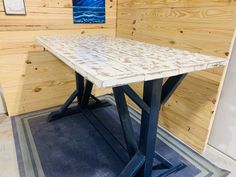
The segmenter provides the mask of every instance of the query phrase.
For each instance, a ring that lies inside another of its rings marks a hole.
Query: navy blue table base
[[[125,148],[106,127],[96,117],[91,110],[95,108],[110,106],[110,103],[102,102],[91,94],[93,84],[89,81],[84,79],[80,74],[76,73],[76,89],[59,110],[51,113],[48,118],[48,121],[53,121],[62,117],[80,112],[87,117],[90,122],[102,136],[106,142],[112,149],[120,159],[126,165],[118,177],[132,177],[136,176],[141,177],[164,177],[185,168],[185,164],[181,163],[175,166],[155,151],[155,147],[157,127],[159,112],[161,105],[165,103],[169,98],[187,74],[170,77],[162,86],[163,79],[158,79],[144,82],[143,98],[140,98],[132,88],[127,85],[117,87],[113,87],[113,91],[122,128],[126,146]],[[125,98],[125,94],[135,102],[142,110],[140,133],[139,140],[136,140],[128,109],[128,106]],[[76,107],[70,108],[71,103],[77,98],[78,106]],[[154,158],[161,162],[161,164],[154,164]],[[88,101],[92,98],[92,102]]]

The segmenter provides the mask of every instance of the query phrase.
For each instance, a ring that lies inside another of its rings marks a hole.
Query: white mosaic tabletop
[[[99,87],[111,87],[128,84],[130,83],[144,81],[172,76],[195,71],[204,70],[209,68],[218,67],[225,65],[229,62],[226,59],[212,56],[208,56],[200,54],[156,45],[120,38],[101,35],[95,36],[46,36],[38,37],[37,40],[40,44],[77,72]]]

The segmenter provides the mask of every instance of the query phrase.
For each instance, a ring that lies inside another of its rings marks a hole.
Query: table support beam
[[[93,86],[93,85],[90,81],[86,80],[86,83],[84,92],[82,98],[81,105],[80,103],[81,108],[83,108],[87,106],[89,102],[89,98],[90,98]]]
[[[125,140],[130,158],[131,158],[135,155],[138,150],[138,147],[134,133],[131,121],[131,118],[130,118],[127,104],[122,86],[121,87],[117,87],[113,88],[113,93],[115,98],[116,104],[120,119],[124,135]]]
[[[132,158],[129,162],[125,167],[124,169],[118,177],[134,177],[140,169],[144,163],[145,161],[145,156],[141,154],[138,151]]]
[[[77,96],[77,100],[79,106],[81,104],[84,91],[84,77],[76,72],[75,73],[76,88],[76,89],[78,93]]]
[[[96,116],[97,115],[92,112],[93,111],[87,110],[86,109],[82,111],[88,120],[99,133],[104,139],[106,142],[120,159],[124,164],[126,164],[128,163],[130,159],[126,149],[122,143],[120,143],[120,142],[111,132]]]
[[[124,86],[122,86],[122,88],[126,94],[134,103],[147,113],[149,114],[150,112],[150,108],[139,96],[130,86],[126,85]]]
[[[161,104],[161,99],[162,85],[163,79],[156,79],[158,80],[146,81],[144,83],[143,99],[144,101],[149,107],[150,105],[150,112],[149,114],[144,111],[142,111],[141,123],[140,136],[139,148],[141,153],[145,155],[145,159],[146,159],[143,167],[141,171],[141,176],[144,177],[149,177],[151,176],[153,163],[155,148],[156,137],[157,127],[158,117]]]
[[[168,100],[180,84],[186,76],[188,74],[180,74],[182,75],[173,76],[169,78],[168,79],[163,86],[162,89],[161,104],[164,105]]]
[[[72,94],[61,107],[59,110],[55,111],[50,113],[48,117],[48,121],[53,121],[64,117],[70,115],[75,114],[81,112],[81,109],[84,108],[90,108],[102,107],[110,105],[109,103],[100,101],[95,97],[91,94],[93,86],[93,83],[92,83],[84,78],[83,76],[76,72],[75,71],[76,89]],[[77,97],[77,106],[72,108],[69,108],[70,106]],[[90,97],[94,99],[96,103],[90,104],[89,105],[89,101]],[[98,103],[99,101],[99,105]]]
[[[182,74],[180,75],[174,76],[169,78],[166,82],[162,87],[161,104],[162,105],[164,105],[168,100],[177,88],[181,83],[186,76],[188,74]],[[138,106],[147,113],[151,112],[150,111],[150,108],[139,96],[130,86],[126,85],[125,84],[122,88],[126,95]]]
[[[48,117],[48,120],[49,122],[55,120],[59,119],[67,115],[71,115],[79,112],[79,110],[77,109],[72,109],[72,108],[70,109],[68,108],[72,103],[74,100],[78,95],[78,91],[76,90],[75,90],[62,106],[58,111],[51,112]]]

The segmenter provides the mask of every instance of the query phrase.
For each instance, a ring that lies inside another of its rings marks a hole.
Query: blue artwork
[[[74,23],[105,23],[105,0],[73,0],[73,13]]]

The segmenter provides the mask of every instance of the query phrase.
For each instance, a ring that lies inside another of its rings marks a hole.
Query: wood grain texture
[[[231,39],[236,22],[236,6],[233,0],[160,0],[118,0],[118,7],[116,7],[117,0],[106,0],[106,6],[107,20],[106,24],[86,24],[74,25],[72,22],[72,6],[71,1],[65,0],[25,0],[27,12],[27,16],[5,16],[2,1],[0,1],[0,83],[3,88],[9,114],[13,115],[28,112],[61,104],[66,98],[74,87],[73,72],[66,67],[56,58],[43,50],[35,41],[35,36],[46,35],[91,34],[104,34],[115,35],[115,31],[118,36],[182,49],[216,56],[225,57],[229,55],[228,51]],[[217,92],[221,78],[223,68],[219,69],[212,69],[207,72],[199,72],[192,74],[185,80],[176,93],[162,110],[162,115],[160,121],[162,126],[166,128],[196,149],[201,152],[207,142],[207,136],[209,133],[216,100]],[[95,90],[94,94],[102,94],[107,92],[107,90]],[[134,86],[141,94],[143,87],[139,84]],[[116,10],[118,10],[117,28],[116,30]],[[45,60],[44,65],[40,60]]]
[[[203,0],[120,0],[118,1],[119,9],[126,8],[139,8],[137,9],[144,8],[158,8],[171,7],[169,8],[178,7],[187,7],[185,8],[194,7],[198,7],[215,6],[219,6],[230,5],[234,3],[234,1],[232,0],[207,0],[209,1]]]
[[[167,47],[163,47],[151,44],[123,38],[113,37],[105,35],[97,35],[81,36],[74,35],[70,36],[45,36],[37,37],[37,41],[49,51],[74,70],[82,75],[98,87],[112,87],[161,78],[169,77],[192,72],[197,71],[220,67],[227,65],[228,60],[224,58],[206,55]]]
[[[198,0],[194,1],[188,0],[167,1],[149,0],[118,0],[117,31],[117,36],[124,37],[131,39],[153,43],[160,45],[173,47],[200,53],[208,54],[223,57],[229,57],[229,52],[230,44],[236,23],[236,6],[234,1],[228,0],[212,0],[208,1]],[[219,91],[219,86],[222,76],[223,68],[192,73],[186,78],[176,92],[162,109],[160,121],[161,126],[167,129],[199,152],[203,152],[207,142],[213,119],[213,115],[215,108],[215,104],[217,100],[217,95]],[[136,84],[132,86],[142,95],[142,84]]]
[[[5,97],[7,108],[9,115],[16,115],[62,104],[74,88],[74,72],[52,55],[44,51],[43,47],[36,43],[35,37],[45,35],[69,35],[73,34],[77,35],[98,34],[115,35],[116,29],[116,0],[106,0],[106,24],[73,24],[72,8],[72,1],[64,0],[25,0],[27,15],[25,16],[6,16],[3,9],[2,0],[0,3],[0,83],[3,88],[3,92]],[[93,93],[96,94],[101,94],[108,91],[95,89]]]

